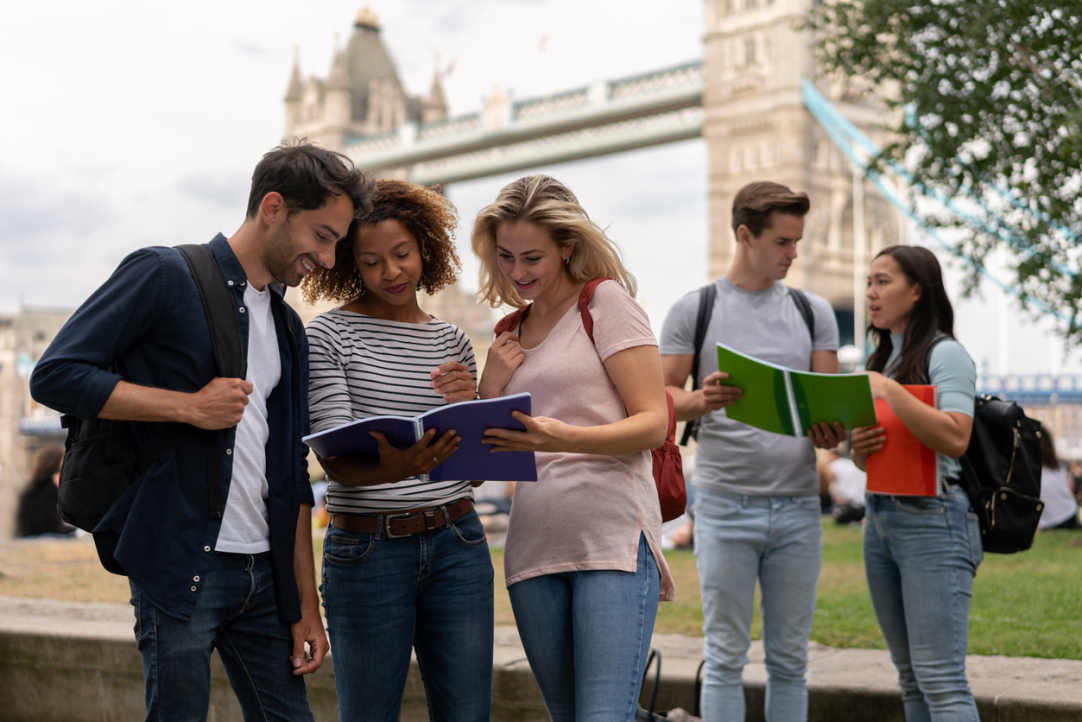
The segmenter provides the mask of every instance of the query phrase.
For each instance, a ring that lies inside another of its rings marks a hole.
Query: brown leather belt
[[[475,508],[473,500],[466,498],[441,507],[436,507],[414,511],[381,515],[363,515],[338,513],[331,515],[331,524],[337,529],[351,533],[376,534],[382,529],[385,536],[389,538],[403,537],[423,531],[429,531],[447,526]],[[448,512],[445,516],[444,509]]]

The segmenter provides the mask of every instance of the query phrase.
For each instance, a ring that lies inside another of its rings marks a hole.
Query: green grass
[[[1033,549],[1017,555],[988,555],[979,568],[975,583],[970,619],[969,653],[1082,659],[1082,532],[1051,532],[1037,535]],[[0,596],[45,597],[64,600],[127,603],[130,594],[126,579],[106,573],[99,564],[91,540],[74,540],[0,543]],[[812,640],[834,647],[885,648],[871,606],[863,570],[860,528],[839,528],[829,521],[824,526],[824,551]],[[692,552],[674,551],[665,554],[677,586],[677,601],[660,604],[655,632],[701,635],[702,621],[697,570]],[[503,580],[503,549],[491,550],[496,574],[496,624],[515,623]],[[757,611],[751,634],[756,639],[762,633]],[[315,541],[317,576],[320,563],[321,539]]]
[[[969,654],[1082,659],[1082,534],[1069,532],[1039,533],[1031,550],[1016,555],[987,555],[975,579],[970,618]],[[886,649],[869,599],[862,561],[862,529],[854,527],[838,527],[831,522],[824,523],[824,553],[811,639],[833,647]],[[702,635],[702,614],[695,560],[691,551],[669,551],[665,556],[677,585],[677,602],[660,604],[655,632]],[[492,553],[497,575],[496,619],[498,624],[513,624],[513,617],[502,581],[502,549],[494,549]],[[761,638],[761,625],[757,596],[751,637]]]

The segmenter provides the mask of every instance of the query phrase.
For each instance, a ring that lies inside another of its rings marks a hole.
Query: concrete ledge
[[[0,596],[0,718],[14,722],[90,722],[138,720],[144,717],[141,661],[132,635],[133,617],[128,605],[71,603]],[[1057,722],[1082,719],[1082,661],[969,656],[968,675],[984,722]],[[813,644],[808,675],[810,722],[868,721],[902,722],[903,716],[894,670],[885,652],[873,650],[840,650]],[[544,721],[547,715],[514,627],[497,627],[494,654],[492,720]],[[702,655],[702,639],[676,635],[655,635],[654,646],[662,651],[662,682],[658,696],[658,709],[694,708],[694,676]],[[329,656],[320,672],[307,678],[309,699],[317,721],[337,719],[333,669]],[[761,643],[753,643],[744,677],[749,720],[762,720],[766,676]],[[212,665],[211,721],[217,722],[241,721],[240,711],[217,656]],[[428,720],[420,677],[415,663],[407,679],[402,720]]]

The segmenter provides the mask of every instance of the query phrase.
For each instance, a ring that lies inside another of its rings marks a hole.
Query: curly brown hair
[[[401,180],[379,179],[376,183],[377,193],[370,211],[354,221],[345,237],[336,244],[334,268],[315,268],[303,281],[303,296],[311,304],[324,299],[347,304],[363,296],[367,290],[354,257],[354,244],[361,225],[377,225],[386,220],[399,220],[418,243],[423,263],[418,289],[433,294],[456,281],[461,264],[454,247],[453,237],[458,221],[457,211],[452,203],[441,194],[439,186],[426,188]]]

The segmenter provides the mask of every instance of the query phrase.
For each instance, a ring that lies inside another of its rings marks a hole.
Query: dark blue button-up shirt
[[[73,314],[36,365],[31,380],[32,397],[51,408],[86,419],[96,418],[119,380],[183,392],[196,392],[216,377],[209,325],[195,282],[184,258],[173,248],[143,248],[127,257],[109,279]],[[93,533],[101,553],[110,554],[158,608],[179,619],[188,620],[200,594],[222,521],[209,518],[205,435],[190,435],[163,456],[115,504]],[[308,431],[308,343],[298,319],[294,338],[286,314],[296,314],[277,294],[271,294],[282,376],[267,401],[270,434],[266,447],[270,538],[280,616],[288,622],[301,619],[299,596],[292,568],[299,504],[313,504],[302,437]],[[240,308],[247,275],[222,234],[209,244]],[[129,422],[138,448],[146,453],[176,427],[174,423]],[[222,453],[222,499],[228,499],[233,454]],[[235,442],[236,427],[220,431],[220,449],[231,450]],[[239,313],[247,368],[248,314]]]

